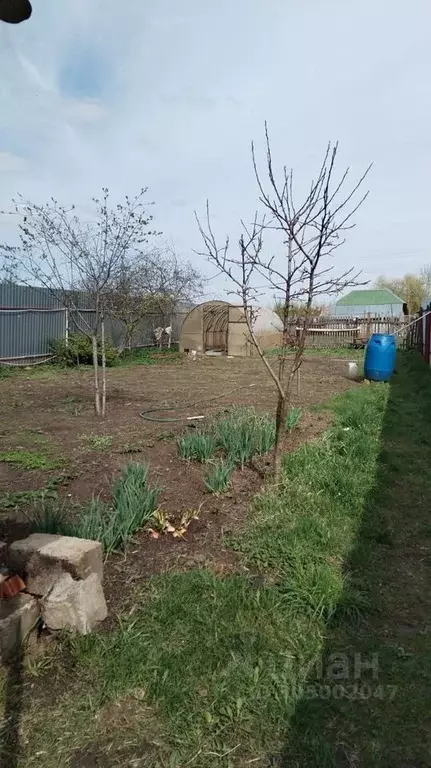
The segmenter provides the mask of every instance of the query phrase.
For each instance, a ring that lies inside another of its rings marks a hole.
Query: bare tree
[[[318,296],[331,297],[348,287],[365,283],[360,280],[360,274],[349,268],[337,275],[331,262],[334,252],[344,244],[346,231],[353,227],[352,217],[367,197],[368,191],[361,195],[361,188],[371,166],[367,168],[364,174],[347,189],[349,169],[337,177],[335,168],[339,144],[328,145],[316,179],[302,201],[298,203],[294,194],[293,171],[284,167],[279,179],[275,173],[268,130],[265,123],[266,153],[266,171],[264,180],[258,167],[255,148],[252,143],[252,160],[263,214],[256,213],[250,225],[241,220],[241,230],[238,240],[238,251],[232,255],[228,236],[219,247],[212,227],[209,206],[207,201],[205,224],[196,217],[205,248],[204,253],[217,270],[228,277],[232,285],[230,293],[238,297],[243,307],[248,339],[260,357],[277,390],[276,433],[274,456],[274,474],[277,479],[281,472],[282,442],[286,417],[291,401],[292,383],[302,363],[307,331],[312,321],[312,308]],[[262,348],[254,330],[255,308],[260,297],[269,295],[277,302],[283,325],[282,337],[277,366],[271,365]],[[271,246],[275,234],[280,238],[280,251],[277,256],[267,255],[264,242],[265,235],[270,236]],[[291,308],[299,303],[303,307],[302,315],[296,322],[300,333],[291,334]],[[294,347],[294,355],[288,354]]]
[[[163,327],[171,323],[172,316],[182,303],[189,304],[202,292],[203,279],[199,272],[190,262],[180,260],[173,249],[167,246],[155,247],[150,252],[143,252],[139,258],[123,262],[117,282],[113,285],[108,304],[110,313],[124,324],[126,331],[124,346],[131,348],[133,344],[133,337],[141,321],[148,316],[158,315],[157,323],[162,321]]]
[[[0,245],[0,252],[9,266],[9,273],[14,275],[19,282],[46,287],[66,310],[73,310],[74,319],[79,329],[92,338],[94,375],[95,407],[97,415],[106,415],[106,381],[105,320],[108,298],[121,273],[124,262],[133,263],[154,233],[148,229],[153,216],[148,214],[148,204],[145,200],[147,190],[143,189],[133,198],[125,197],[124,202],[113,206],[109,205],[109,190],[103,187],[101,198],[93,198],[95,209],[95,220],[86,221],[79,218],[74,207],[66,208],[53,199],[41,206],[20,197],[14,201],[16,211],[22,218],[19,226],[20,246]],[[102,392],[99,383],[99,355],[102,363]],[[92,313],[83,312],[82,301],[90,305]]]

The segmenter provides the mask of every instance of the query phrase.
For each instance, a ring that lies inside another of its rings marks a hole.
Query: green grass
[[[205,475],[205,485],[208,491],[216,494],[221,493],[227,490],[230,484],[230,480],[235,467],[233,463],[221,460],[215,464],[212,468],[209,469]]]
[[[42,707],[34,692],[28,700],[22,727],[24,749],[23,768],[30,768],[37,753],[39,768],[71,763],[78,747],[95,756],[107,755],[107,767],[139,761],[155,768],[275,766],[294,768],[333,768],[350,765],[367,768],[403,768],[429,764],[431,737],[428,725],[428,696],[431,685],[431,659],[427,629],[431,607],[429,580],[431,477],[431,376],[428,368],[413,356],[403,357],[391,385],[362,385],[331,401],[334,422],[322,438],[286,456],[281,484],[260,493],[243,530],[228,541],[239,554],[238,573],[219,576],[206,569],[163,574],[136,590],[133,614],[120,619],[115,630],[67,641],[67,666],[57,666],[60,693]],[[378,653],[378,681],[364,671],[358,684],[372,686],[370,697],[362,701],[354,688],[353,661],[358,653],[366,661],[372,653]],[[347,658],[347,680],[335,675],[333,653]],[[129,703],[138,695],[144,697],[147,713],[134,716]],[[115,729],[105,715],[116,705],[124,715]],[[147,724],[157,720],[159,736],[147,740]],[[341,697],[332,695],[335,680]],[[392,699],[388,686],[399,687]],[[323,661],[324,678],[319,671],[319,659]]]
[[[184,355],[178,351],[174,345],[171,349],[165,348],[150,347],[135,349],[129,352],[127,349],[118,359],[117,365],[121,367],[127,367],[133,365],[142,365],[177,364],[184,361]]]
[[[48,457],[44,454],[40,453],[21,450],[10,450],[12,451],[0,452],[0,462],[4,462],[23,469],[28,470],[36,469],[43,470],[52,470],[61,467],[64,462],[61,458],[53,459]]]
[[[379,451],[379,435],[387,394],[387,387],[372,387],[351,391],[334,401],[335,423],[319,442],[304,445],[297,451],[285,457],[283,479],[278,487],[257,497],[255,516],[244,533],[233,541],[234,546],[259,568],[272,574],[281,592],[288,596],[291,606],[297,611],[329,620],[340,609],[355,614],[366,598],[352,586],[347,587],[342,565],[359,529],[364,502],[372,485]]]

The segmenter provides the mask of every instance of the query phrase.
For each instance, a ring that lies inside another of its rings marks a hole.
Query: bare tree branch
[[[0,254],[4,257],[9,273],[20,282],[31,285],[40,285],[48,289],[60,304],[66,308],[74,310],[74,319],[80,329],[92,338],[95,379],[95,408],[97,414],[104,415],[105,396],[100,401],[100,390],[98,384],[99,335],[102,321],[105,317],[108,299],[121,274],[125,263],[136,261],[151,237],[157,233],[149,229],[153,217],[148,212],[149,204],[146,200],[146,189],[142,189],[132,198],[126,197],[124,201],[112,207],[109,202],[109,190],[103,187],[101,198],[93,198],[95,209],[95,221],[89,221],[78,217],[74,206],[67,208],[59,204],[54,198],[42,205],[26,200],[21,196],[14,200],[15,212],[22,218],[19,227],[20,246],[0,245]],[[93,311],[90,322],[84,313],[79,298],[83,294],[86,302]],[[103,382],[102,391],[106,394],[105,367],[102,364]]]
[[[252,162],[260,200],[264,210],[263,216],[256,213],[250,226],[242,221],[237,254],[231,255],[229,235],[225,239],[223,245],[219,246],[212,227],[208,200],[206,204],[205,226],[195,214],[204,247],[203,255],[232,283],[232,293],[240,299],[244,312],[249,341],[254,346],[277,390],[278,396],[276,419],[276,446],[274,454],[274,472],[278,477],[281,466],[282,429],[290,402],[292,381],[301,366],[307,333],[311,321],[313,303],[317,296],[333,296],[347,287],[365,283],[353,267],[345,269],[339,274],[334,274],[333,254],[345,243],[344,233],[354,226],[352,218],[368,196],[368,192],[357,196],[370,170],[371,165],[350,188],[346,189],[349,172],[348,167],[336,182],[335,177],[338,146],[328,143],[316,180],[312,182],[304,199],[297,204],[294,193],[293,172],[284,166],[279,181],[275,173],[268,127],[265,122],[266,171],[267,189],[258,167],[255,145],[251,145]],[[253,329],[253,320],[256,315],[255,304],[261,292],[274,291],[283,325],[282,339],[277,372],[269,363]],[[298,336],[293,340],[290,325],[293,302],[300,303],[304,310]],[[278,255],[266,256],[264,236],[271,231],[277,233],[282,241]],[[288,362],[288,352],[295,342],[295,355]]]

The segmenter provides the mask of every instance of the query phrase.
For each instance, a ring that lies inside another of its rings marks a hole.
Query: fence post
[[[69,345],[69,311],[67,307],[65,307],[65,346],[68,347]]]
[[[367,314],[367,330],[366,332],[367,336],[367,340],[369,340],[371,336],[371,314],[369,311]]]

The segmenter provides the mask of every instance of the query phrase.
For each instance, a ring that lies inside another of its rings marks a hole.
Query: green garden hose
[[[243,389],[254,387],[257,384],[249,384],[233,389],[211,398],[198,401],[180,406],[176,405],[159,407],[145,410],[140,413],[140,417],[145,420],[164,423],[167,422],[177,422],[199,420],[205,418],[205,415],[174,417],[170,417],[166,418],[149,415],[156,413],[170,411],[176,411],[183,410],[194,407],[198,405],[207,404],[228,396]]]

